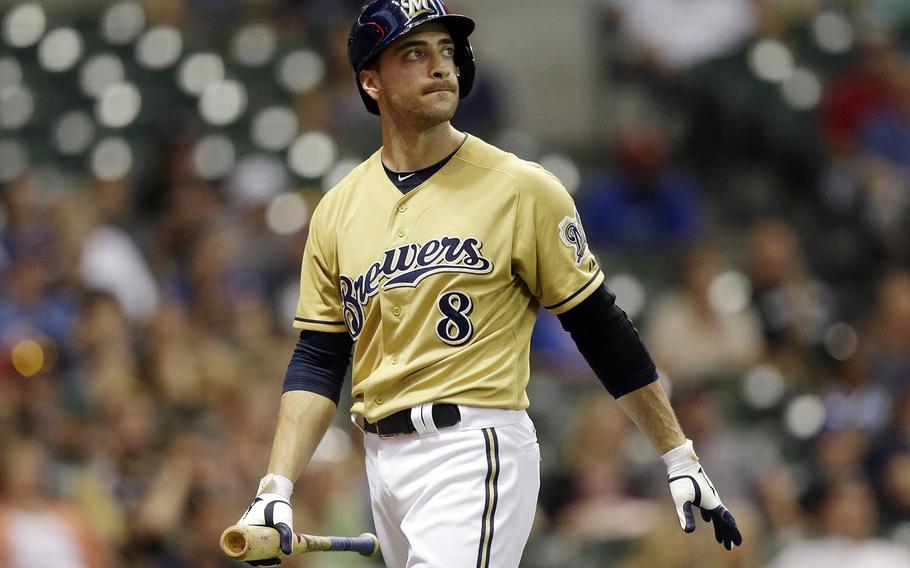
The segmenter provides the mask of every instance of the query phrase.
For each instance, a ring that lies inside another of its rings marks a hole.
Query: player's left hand
[[[682,530],[688,533],[695,531],[695,521],[692,506],[700,508],[703,521],[713,522],[717,543],[722,543],[727,550],[731,550],[734,545],[741,545],[742,537],[733,516],[723,505],[715,488],[704,471],[694,451],[691,440],[687,440],[686,443],[664,454],[662,458],[668,469],[668,480],[670,492],[674,501]]]

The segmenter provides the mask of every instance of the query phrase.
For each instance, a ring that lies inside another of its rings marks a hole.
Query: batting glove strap
[[[269,473],[260,480],[259,486],[257,492],[257,496],[266,493],[275,493],[280,495],[289,500],[293,492],[293,483],[289,478],[277,474]]]
[[[715,539],[730,551],[734,545],[741,545],[742,538],[732,514],[724,507],[714,486],[701,466],[693,449],[691,440],[661,456],[668,468],[668,482],[671,495],[674,501],[681,528],[688,533],[694,531],[696,526],[692,505],[700,508],[703,520],[714,523]]]
[[[679,471],[689,466],[694,463],[698,463],[699,457],[695,454],[692,441],[687,439],[685,443],[667,452],[661,456],[668,470],[668,475],[673,476]]]

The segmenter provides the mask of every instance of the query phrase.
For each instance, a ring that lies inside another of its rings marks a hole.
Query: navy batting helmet
[[[450,14],[442,0],[373,0],[364,7],[351,30],[348,41],[348,59],[354,71],[357,86],[366,108],[373,114],[379,114],[378,104],[362,88],[359,78],[360,71],[366,67],[391,43],[417,26],[429,22],[436,22],[446,26],[455,43],[455,63],[457,67],[460,98],[464,98],[472,87],[475,71],[474,56],[468,38],[475,26],[473,20],[463,15]]]

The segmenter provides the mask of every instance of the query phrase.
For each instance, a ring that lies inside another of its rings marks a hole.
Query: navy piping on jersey
[[[556,304],[548,306],[544,306],[545,309],[550,310],[555,309],[567,303],[573,299],[585,290],[597,277],[601,272],[600,268],[582,287],[568,297],[561,301]]]
[[[344,321],[329,321],[310,319],[295,317],[294,320],[299,322],[308,323],[312,323],[328,325],[344,325]]]

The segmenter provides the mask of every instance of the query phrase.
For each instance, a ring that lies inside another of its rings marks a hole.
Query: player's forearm
[[[336,410],[334,402],[323,396],[307,391],[296,390],[284,393],[281,398],[278,420],[269,463],[268,472],[284,476],[294,481],[308,464],[319,442],[324,435]]]
[[[666,393],[659,381],[655,381],[617,399],[620,406],[657,450],[661,455],[687,442],[685,436],[677,420]]]

